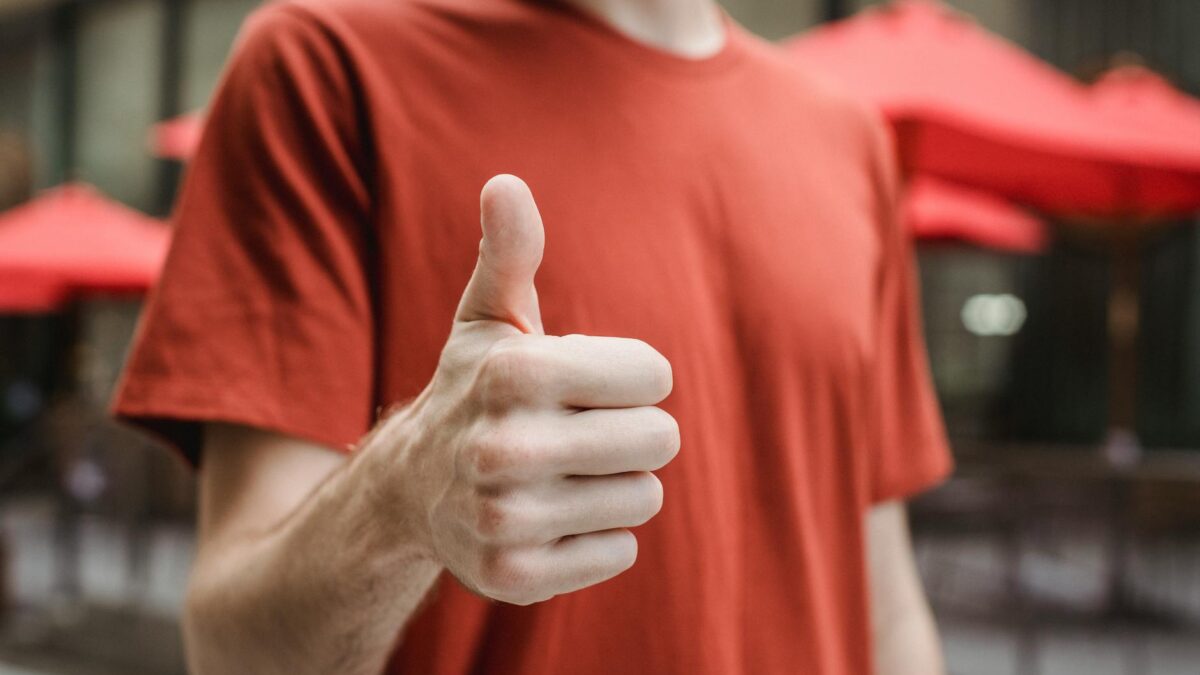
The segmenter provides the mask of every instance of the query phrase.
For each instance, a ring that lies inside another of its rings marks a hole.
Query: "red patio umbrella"
[[[880,107],[896,128],[902,159],[908,172],[939,176],[964,185],[976,186],[1053,214],[1132,220],[1200,210],[1200,135],[1183,138],[1155,124],[1135,124],[1096,105],[1088,88],[1012,44],[983,30],[970,18],[931,0],[897,0],[846,20],[822,26],[785,44],[791,53]]]
[[[55,311],[67,302],[69,295],[66,288],[51,277],[27,271],[0,270],[0,312],[46,313]]]
[[[1141,290],[1141,243],[1151,233],[1145,228],[1122,228],[1117,224],[1098,231],[1113,254],[1113,282],[1109,297],[1110,379],[1110,407],[1117,421],[1132,425],[1136,405],[1134,384],[1137,370],[1137,343]],[[1158,129],[1181,145],[1193,144],[1200,141],[1200,102],[1176,89],[1163,77],[1143,66],[1127,65],[1112,69],[1099,78],[1090,90],[1091,104],[1106,115],[1126,126]],[[1152,220],[1157,216],[1170,214],[1148,210],[1131,216],[1135,220]],[[1085,225],[1076,229],[1086,233],[1097,228]]]
[[[902,207],[902,217],[909,231],[916,239],[928,241],[951,240],[964,242],[998,250],[1020,253],[1042,253],[1048,247],[1049,239],[1046,224],[1031,213],[991,194],[928,177],[919,177],[912,180],[907,187]]]
[[[170,229],[161,222],[103,197],[98,191],[84,184],[68,184],[47,191],[29,202],[0,214],[0,311],[47,311],[59,308],[72,299],[87,295],[142,293],[151,287],[157,278],[169,244]]]
[[[1092,86],[1090,91],[1094,104],[1108,114],[1128,125],[1137,126],[1149,125],[1177,139],[1179,143],[1195,143],[1200,137],[1200,101],[1175,88],[1167,79],[1146,67],[1135,65],[1127,65],[1114,68],[1103,74]]]
[[[153,154],[158,157],[183,161],[192,158],[199,143],[203,128],[204,119],[201,113],[194,112],[157,123],[153,126],[150,139],[150,144]]]

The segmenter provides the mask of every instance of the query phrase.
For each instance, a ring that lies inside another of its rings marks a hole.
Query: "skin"
[[[937,628],[923,589],[914,559],[905,506],[899,502],[889,502],[875,506],[866,516],[869,582],[871,597],[875,669],[876,675],[943,675],[945,670]]]
[[[713,0],[570,0],[574,5],[597,16],[631,38],[679,55],[694,58],[711,56],[720,50],[725,40],[724,27],[719,8]]]
[[[382,670],[398,635],[440,573],[446,569],[477,593],[503,602],[528,604],[605,581],[632,566],[638,542],[630,530],[652,518],[662,506],[662,487],[652,472],[668,463],[679,450],[678,426],[656,405],[671,391],[671,365],[650,346],[632,339],[543,335],[533,278],[541,259],[544,235],[534,199],[519,178],[498,175],[481,192],[481,251],[433,379],[415,401],[380,422],[349,457],[312,443],[260,430],[221,424],[207,424],[200,484],[199,545],[182,618],[190,672],[198,674],[241,672],[374,674]],[[915,572],[901,505],[891,503],[867,516],[878,675],[942,673],[936,633]],[[575,0],[633,38],[689,57],[717,52],[725,39],[717,8],[710,0]]]

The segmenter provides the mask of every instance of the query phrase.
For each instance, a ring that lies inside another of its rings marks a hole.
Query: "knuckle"
[[[517,574],[516,566],[510,551],[501,547],[486,547],[482,552],[480,563],[479,576],[482,589],[489,594],[506,591],[512,583]]]
[[[492,478],[504,475],[510,468],[513,462],[509,447],[493,438],[478,439],[471,452],[471,464],[476,476],[483,478]]]
[[[479,498],[476,506],[475,529],[477,536],[485,540],[500,540],[511,531],[513,524],[513,517],[510,508],[503,498],[492,495],[484,495]]]
[[[529,347],[526,341],[510,338],[496,343],[485,355],[480,367],[480,376],[485,404],[491,409],[503,409],[528,400],[538,391],[538,376],[541,370],[540,359],[535,351]]]
[[[487,549],[483,552],[479,576],[480,581],[479,590],[491,598],[512,604],[525,605],[535,602],[539,599],[532,583],[532,577],[513,550],[497,547]]]
[[[511,493],[497,494],[484,492],[479,495],[476,505],[474,528],[476,536],[482,541],[497,544],[512,544],[526,541],[536,535],[536,528],[540,521],[538,514],[523,500]]]
[[[494,479],[510,477],[518,473],[529,453],[525,443],[514,434],[500,429],[494,429],[475,441],[472,453],[472,466],[477,477],[485,479]]]

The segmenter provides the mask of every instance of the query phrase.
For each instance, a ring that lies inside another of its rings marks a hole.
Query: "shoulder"
[[[454,75],[454,69],[481,60],[476,54],[482,45],[493,43],[514,44],[513,36],[504,34],[506,30],[528,30],[530,21],[527,3],[506,0],[270,0],[248,16],[238,37],[233,58],[252,61],[285,72],[316,69],[328,73],[331,81],[343,79],[364,90],[373,90],[427,75]]]
[[[242,73],[244,78],[268,86],[282,85],[287,87],[299,80],[353,97],[360,93],[354,90],[364,84],[363,77],[383,56],[394,61],[436,48],[439,36],[434,23],[468,10],[471,0],[269,0],[249,14],[242,24],[232,51],[227,77]],[[481,0],[480,5],[485,7],[493,0]]]
[[[249,14],[242,25],[235,47],[236,52],[268,50],[283,44],[317,41],[343,41],[354,38],[355,29],[361,23],[371,21],[371,17],[385,11],[384,3],[377,0],[272,0],[260,6]],[[404,1],[392,4],[392,8],[410,6],[416,3]]]
[[[877,223],[886,230],[894,228],[900,191],[901,172],[891,128],[875,106],[853,94],[833,78],[796,58],[783,47],[749,35],[746,39],[747,56],[753,62],[750,71],[754,89],[763,92],[763,114],[777,116],[775,121],[780,127],[803,129],[790,137],[800,145],[798,151],[820,163],[827,175],[838,175],[844,191],[870,206]],[[892,232],[883,232],[890,239]]]
[[[882,197],[885,203],[894,199],[898,189],[899,166],[892,129],[877,107],[855,95],[833,78],[790,54],[784,46],[752,37],[747,48],[755,62],[758,76],[769,80],[774,108],[790,118],[791,123],[816,129],[821,137],[836,145],[844,158],[865,175],[877,197]]]
[[[264,4],[249,14],[244,21],[234,44],[230,62],[232,70],[245,69],[257,71],[260,76],[278,75],[280,71],[309,66],[337,58],[346,37],[336,15],[312,2],[305,0],[279,0]]]
[[[877,108],[853,94],[833,78],[790,54],[785,47],[750,34],[739,28],[747,57],[751,62],[752,77],[757,80],[756,87],[769,93],[771,107],[794,120],[796,124],[820,128],[824,134],[837,139],[868,165],[891,161],[892,145],[890,129]]]
[[[362,46],[369,50],[401,46],[414,40],[437,36],[439,24],[465,24],[502,19],[509,8],[504,3],[493,0],[270,0],[251,13],[243,26],[241,42],[288,40],[300,36],[316,37]]]

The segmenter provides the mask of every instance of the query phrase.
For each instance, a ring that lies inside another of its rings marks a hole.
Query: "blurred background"
[[[883,4],[838,0],[725,0],[734,18],[878,104],[894,124],[910,186],[902,216],[917,242],[929,356],[959,465],[953,480],[911,507],[919,562],[944,634],[950,671],[964,674],[1200,674],[1200,236],[1200,103],[1188,97],[1200,94],[1200,3],[1190,0],[965,0]],[[183,670],[176,618],[192,553],[193,479],[177,457],[105,419],[105,407],[170,230],[162,223],[238,26],[256,0],[0,0],[0,673],[179,673]]]

